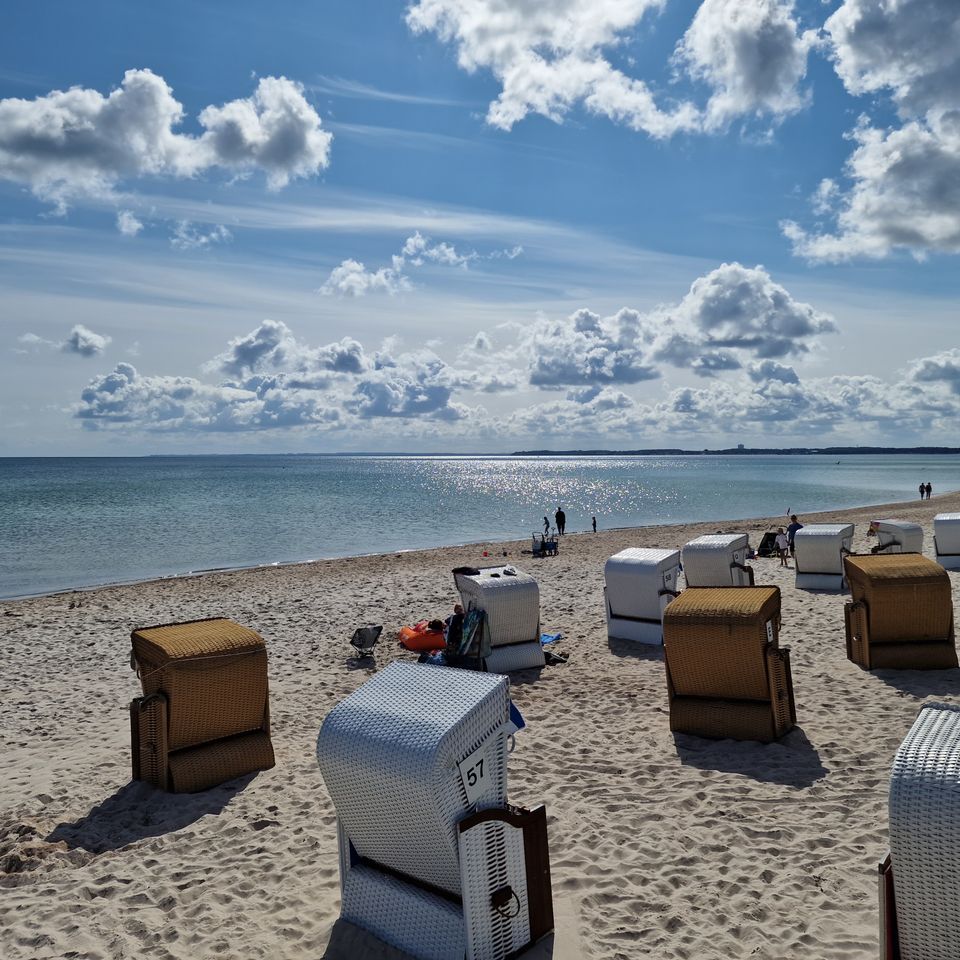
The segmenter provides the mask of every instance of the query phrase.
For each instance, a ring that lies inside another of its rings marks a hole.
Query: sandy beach
[[[562,632],[568,664],[514,675],[512,695],[527,721],[509,765],[511,800],[548,807],[555,906],[560,930],[553,956],[596,958],[793,958],[866,960],[877,956],[876,865],[887,848],[887,795],[890,761],[924,701],[960,695],[960,671],[866,673],[845,659],[842,595],[800,592],[775,558],[754,561],[758,583],[779,585],[783,594],[782,644],[791,646],[798,728],[777,744],[714,742],[669,733],[662,650],[607,640],[602,600],[603,560],[626,546],[679,546],[702,533],[748,531],[753,546],[777,518],[567,535],[557,558],[532,559],[527,541],[467,546],[163,580],[0,603],[0,756],[0,952],[6,958],[321,958],[340,910],[334,813],[315,761],[314,740],[325,713],[377,668],[348,664],[351,630],[366,621],[385,624],[375,666],[406,656],[394,640],[400,625],[448,613],[455,599],[451,568],[504,554],[540,581],[543,629]],[[130,630],[138,625],[225,615],[259,631],[268,642],[275,769],[198,795],[167,795],[130,781],[128,703],[140,690],[128,661]],[[855,549],[867,551],[869,520],[892,515],[924,524],[926,555],[933,556],[932,516],[960,509],[960,493],[904,504],[801,516],[801,521],[855,521]]]

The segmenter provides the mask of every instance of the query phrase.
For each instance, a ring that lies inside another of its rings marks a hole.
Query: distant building
[[[745,449],[743,443],[739,443],[737,446],[737,449],[742,451],[743,450]]]

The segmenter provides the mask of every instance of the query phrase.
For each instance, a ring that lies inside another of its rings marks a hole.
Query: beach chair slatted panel
[[[767,742],[784,735],[796,722],[788,648],[779,648],[780,594],[778,587],[728,587],[724,588],[688,588],[667,609],[664,616],[664,641],[671,727],[673,731],[715,738],[752,739]]]
[[[134,758],[135,777],[180,793],[201,790],[244,774],[273,767],[274,759],[269,733],[267,657],[264,641],[257,633],[228,619],[218,618],[134,629],[131,635],[132,655],[145,696],[131,703],[131,725],[136,728]],[[163,741],[151,740],[153,752],[163,751],[146,763],[145,737],[157,731],[156,697],[162,698],[165,714]]]
[[[955,960],[960,954],[960,763],[960,707],[935,703],[924,706],[896,755],[891,776],[889,802],[890,853],[896,902],[896,926],[902,960]]]
[[[850,585],[852,601],[844,606],[848,658],[867,669],[945,669],[958,666],[954,638],[953,606],[949,576],[938,564],[918,554],[847,556],[844,561],[846,577]]]

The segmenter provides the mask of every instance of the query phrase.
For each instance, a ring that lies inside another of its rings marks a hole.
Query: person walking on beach
[[[594,515],[592,518],[592,530],[594,534],[597,532],[597,523],[596,518]]]
[[[559,505],[555,514],[555,521],[557,529],[559,535],[564,535],[565,525],[565,513]]]
[[[788,559],[790,547],[787,535],[784,531],[783,527],[779,527],[777,533],[775,540],[775,544],[780,560],[780,566],[785,567],[789,567]]]
[[[930,500],[932,493],[932,486],[928,481],[925,485],[926,500]]]
[[[926,490],[925,483],[921,482],[918,489],[919,489],[920,498],[922,501],[925,497]]]
[[[544,535],[548,535],[550,527],[549,521],[547,516],[543,516],[544,530]]]
[[[803,524],[799,523],[796,515],[790,515],[791,523],[787,526],[786,534],[790,556],[795,558],[795,536],[797,531],[803,527]]]

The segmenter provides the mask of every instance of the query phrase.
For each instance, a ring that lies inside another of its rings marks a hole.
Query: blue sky
[[[952,0],[797,2],[782,0],[420,0],[411,4],[362,3],[206,4],[46,3],[9,12],[0,48],[0,455],[377,450],[504,451],[520,447],[956,442],[960,373],[956,318],[960,232],[960,17]]]

